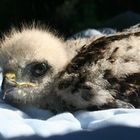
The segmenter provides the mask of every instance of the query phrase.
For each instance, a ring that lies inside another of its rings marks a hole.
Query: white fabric
[[[39,109],[33,108],[23,108],[24,112],[11,106],[4,103],[5,102],[0,102],[0,134],[5,138],[10,138],[20,136],[27,136],[35,134],[45,137],[51,136],[57,134],[61,134],[59,135],[65,134],[70,132],[86,130],[94,130],[108,126],[121,125],[129,126],[140,127],[140,109],[112,109],[92,112],[84,111],[75,112],[74,114],[67,112],[55,115],[50,112],[46,110]]]

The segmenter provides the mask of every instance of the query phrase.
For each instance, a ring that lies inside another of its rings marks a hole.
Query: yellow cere
[[[8,79],[13,80],[17,77],[16,76],[14,72],[6,72],[8,73],[4,73],[4,77]]]

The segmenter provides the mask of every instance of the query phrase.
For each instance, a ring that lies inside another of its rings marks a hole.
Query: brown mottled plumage
[[[66,101],[69,106],[71,110],[76,109],[89,109],[91,110],[109,108],[115,108],[119,107],[126,108],[140,107],[140,28],[134,28],[127,31],[113,35],[107,36],[103,36],[95,40],[88,45],[82,47],[77,55],[73,58],[71,62],[61,74],[60,82],[58,85],[59,95]]]
[[[65,42],[48,32],[36,29],[27,29],[20,32],[15,32],[9,36],[5,37],[1,44],[0,55],[0,64],[3,70],[4,78],[2,86],[3,92],[3,99],[7,102],[18,106],[27,105],[31,105],[52,110],[57,112],[83,110],[95,110],[109,108],[115,108],[119,107],[126,108],[140,107],[140,46],[140,27],[135,27],[120,33],[107,36],[102,36],[97,38],[89,39],[81,43],[75,43],[79,41],[69,41]]]

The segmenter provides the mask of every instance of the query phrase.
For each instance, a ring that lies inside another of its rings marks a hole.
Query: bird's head
[[[22,105],[26,104],[44,107],[49,103],[51,106],[52,99],[54,95],[50,92],[53,88],[53,82],[54,78],[65,66],[68,62],[68,59],[64,44],[62,40],[56,37],[51,33],[42,30],[34,29],[23,29],[25,30],[13,32],[9,35],[4,38],[1,43],[0,54],[0,65],[2,69],[3,75],[2,89],[3,99],[8,102],[18,105]]]

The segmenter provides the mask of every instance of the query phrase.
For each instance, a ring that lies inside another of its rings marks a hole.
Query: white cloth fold
[[[86,130],[96,130],[104,127],[111,126],[121,125],[126,126],[140,127],[140,109],[113,109],[98,111],[91,111],[93,112],[85,111],[81,111],[73,113],[74,114],[67,112],[55,115],[52,113],[46,110],[39,109],[33,108],[23,108],[24,112],[5,103],[1,102],[0,105],[0,134],[5,138],[9,138],[21,136],[27,136],[36,134],[37,135],[41,136],[46,137],[54,135],[60,135],[72,132]]]

